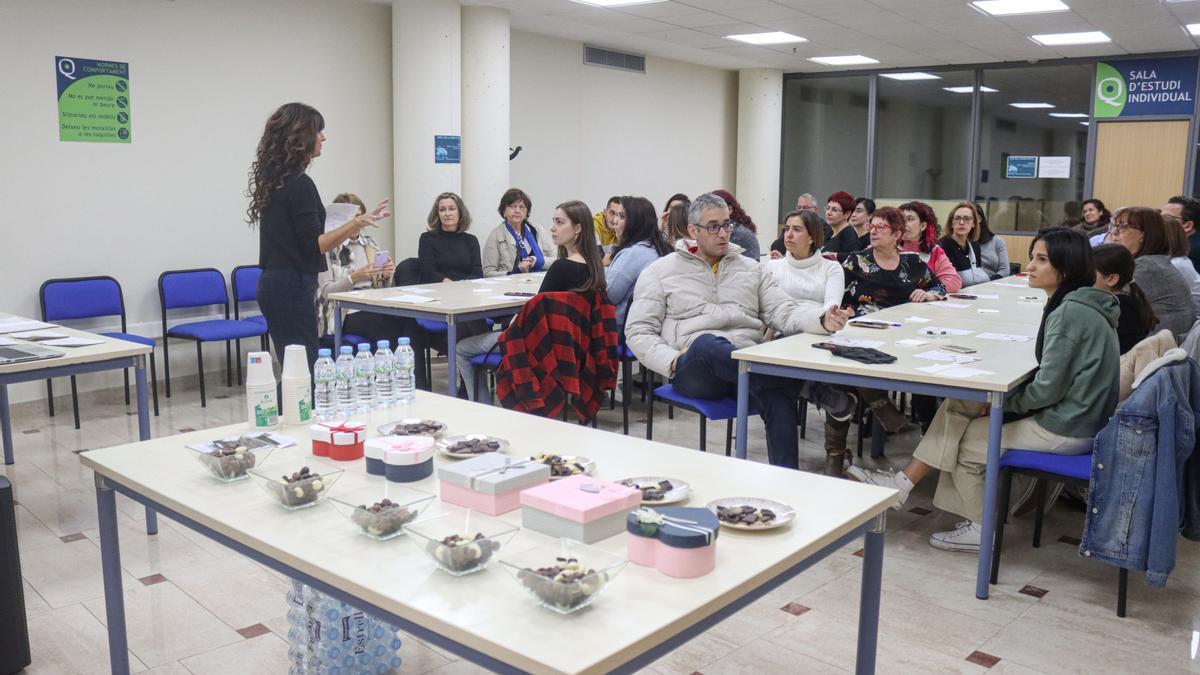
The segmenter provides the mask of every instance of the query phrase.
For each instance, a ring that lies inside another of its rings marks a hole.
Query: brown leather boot
[[[851,464],[853,455],[849,450],[844,448],[835,450],[827,449],[826,452],[825,475],[833,477],[844,477],[845,468]]]
[[[890,433],[895,433],[915,427],[910,421],[887,397],[870,401],[870,408],[873,413],[880,421],[885,430]]]

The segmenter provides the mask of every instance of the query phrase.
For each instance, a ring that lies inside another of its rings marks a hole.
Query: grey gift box
[[[492,495],[504,494],[550,480],[550,466],[539,462],[516,460],[508,456],[495,453],[490,453],[459,462],[443,465],[438,468],[438,479],[447,483],[485,494]]]
[[[592,544],[624,532],[628,510],[623,510],[586,523],[581,523],[528,506],[522,506],[522,524],[524,528],[554,537],[569,539],[587,544]]]

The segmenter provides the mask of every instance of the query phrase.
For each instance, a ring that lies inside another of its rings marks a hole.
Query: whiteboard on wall
[[[1040,156],[1038,163],[1038,178],[1056,178],[1069,179],[1070,177],[1072,158],[1069,156]]]

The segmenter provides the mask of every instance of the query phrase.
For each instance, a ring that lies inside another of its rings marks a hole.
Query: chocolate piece
[[[487,539],[482,533],[477,533],[472,539],[456,534],[450,535],[439,541],[429,541],[426,546],[427,550],[434,559],[445,568],[457,573],[462,573],[483,567],[495,552],[499,550],[500,546],[499,542]]]
[[[448,446],[447,449],[450,453],[457,454],[481,454],[498,451],[500,447],[500,443],[490,439],[471,438],[458,441]]]
[[[736,525],[753,526],[765,526],[776,520],[776,515],[771,509],[759,509],[746,505],[729,507],[717,506],[717,515],[720,521]]]
[[[399,531],[404,524],[412,521],[415,517],[416,513],[386,498],[369,506],[363,505],[358,506],[352,516],[352,521],[360,527],[367,534],[379,538],[387,537]]]
[[[316,501],[324,490],[325,486],[319,474],[314,473],[306,466],[290,475],[281,476],[285,484],[280,490],[280,499],[285,506],[299,506]]]
[[[581,463],[577,461],[568,459],[559,455],[538,454],[529,458],[534,461],[546,464],[551,467],[551,477],[566,477],[585,473],[586,467]]]
[[[439,434],[445,429],[445,425],[434,420],[420,420],[397,423],[391,432],[391,435],[426,435],[433,436]]]
[[[580,563],[577,559],[558,557],[553,565],[536,569],[527,568],[518,572],[518,579],[544,603],[561,610],[571,611],[586,603],[590,597],[600,590],[608,581],[607,574],[602,574]]]
[[[216,449],[206,454],[218,459],[207,464],[210,470],[216,477],[227,480],[244,476],[248,470],[256,465],[256,457],[254,453],[250,452],[246,446],[236,445],[232,447],[219,445]]]

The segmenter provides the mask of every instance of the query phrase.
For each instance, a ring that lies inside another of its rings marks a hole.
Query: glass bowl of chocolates
[[[420,435],[432,437],[436,439],[441,438],[447,427],[445,423],[431,419],[410,418],[388,423],[378,427],[377,431],[381,435],[415,436]]]
[[[522,587],[532,594],[541,606],[560,614],[570,614],[590,606],[605,587],[612,582],[627,563],[627,559],[588,545],[562,538],[558,543],[540,546],[517,554],[506,556],[499,562]]]
[[[471,510],[461,511],[456,510],[416,521],[402,527],[411,540],[442,570],[454,576],[468,575],[485,569],[495,557],[496,553],[511,540],[520,528],[507,522]]]
[[[345,471],[341,468],[306,457],[303,464],[291,463],[278,463],[249,470],[248,473],[260,487],[282,507],[289,510],[297,510],[312,506],[319,502]]]
[[[214,478],[223,482],[233,482],[245,479],[254,467],[262,465],[274,449],[273,445],[245,443],[236,438],[215,441],[200,447],[188,447],[194,452],[197,459]]]
[[[435,495],[388,483],[379,486],[365,487],[333,495],[328,498],[338,511],[345,515],[360,533],[376,540],[385,541],[403,534],[403,526],[414,521],[433,500]]]

